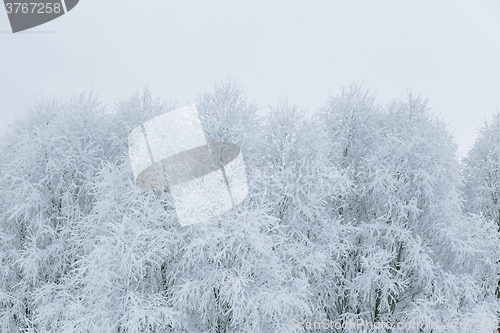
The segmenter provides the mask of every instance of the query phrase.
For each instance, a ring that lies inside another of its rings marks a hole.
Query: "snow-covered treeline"
[[[257,115],[258,106],[246,100],[241,86],[230,79],[198,97],[196,102],[208,140],[234,142],[242,148],[250,194],[237,208],[211,219],[188,227],[180,227],[169,191],[145,190],[135,185],[128,155],[127,135],[143,122],[175,108],[143,90],[118,103],[112,111],[102,106],[94,94],[83,94],[66,101],[40,101],[1,138],[0,157],[0,332],[111,332],[115,333],[164,332],[300,332],[295,323],[315,323],[332,323],[328,328],[316,326],[316,331],[362,331],[348,326],[348,322],[420,322],[404,332],[445,332],[452,319],[467,323],[459,332],[497,331],[489,324],[499,317],[498,291],[500,250],[500,115],[487,124],[462,165],[456,156],[457,147],[445,124],[428,112],[427,102],[412,94],[381,107],[370,93],[355,83],[346,87],[312,115],[285,99],[263,118]],[[338,330],[334,322],[347,328]]]

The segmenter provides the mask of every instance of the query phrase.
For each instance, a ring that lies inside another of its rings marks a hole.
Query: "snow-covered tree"
[[[492,318],[495,308],[491,303],[497,250],[496,231],[489,222],[478,217],[464,215],[461,211],[462,200],[459,190],[462,181],[454,141],[444,125],[428,113],[426,102],[409,94],[405,100],[395,101],[382,111],[374,105],[374,99],[355,84],[341,92],[340,96],[331,99],[319,115],[323,120],[331,145],[330,160],[344,171],[352,184],[348,192],[340,197],[338,213],[345,223],[350,223],[357,228],[354,244],[340,261],[343,276],[330,287],[342,290],[344,294],[329,303],[329,311],[343,320],[392,321],[442,322],[448,318],[470,318],[480,313],[482,317]]]
[[[241,85],[231,79],[198,96],[196,103],[208,142],[233,142],[241,147],[250,194],[233,209],[206,221],[181,228],[169,190],[146,190],[135,185],[129,159],[127,137],[133,129],[156,116],[172,110],[174,106],[153,97],[147,89],[117,103],[112,113],[99,104],[94,94],[84,94],[69,101],[40,102],[2,138],[0,150],[0,332],[214,332],[295,332],[290,322],[320,322],[324,319],[344,323],[350,320],[423,322],[424,327],[412,327],[409,332],[443,332],[446,319],[491,319],[498,314],[495,291],[498,282],[499,242],[496,205],[496,133],[499,125],[489,125],[466,160],[466,210],[462,206],[462,179],[454,142],[445,125],[428,113],[426,102],[411,94],[384,107],[375,104],[375,97],[355,84],[345,88],[310,118],[304,109],[283,100],[262,119],[256,116],[257,106],[246,101]],[[437,330],[428,324],[437,320],[442,324]]]
[[[0,237],[1,274],[0,293],[1,316],[0,330],[6,332],[18,332],[37,327],[37,316],[44,315],[39,312],[39,296],[43,289],[62,287],[78,257],[73,244],[68,241],[74,227],[81,223],[82,218],[91,211],[94,200],[89,184],[104,161],[112,155],[113,145],[107,138],[106,128],[109,124],[107,116],[93,94],[83,94],[66,103],[55,101],[42,101],[29,111],[28,116],[13,126],[2,142],[2,153],[0,187],[1,214]]]
[[[334,319],[330,312],[324,310],[324,298],[337,298],[339,290],[330,286],[340,273],[337,259],[349,246],[349,236],[352,231],[347,223],[343,224],[333,210],[331,203],[338,201],[338,197],[344,194],[348,185],[347,178],[338,171],[327,159],[328,143],[319,129],[321,125],[317,119],[308,119],[304,109],[283,100],[277,107],[273,108],[266,118],[263,132],[266,139],[261,149],[266,161],[262,166],[261,187],[262,202],[268,203],[273,216],[277,218],[285,233],[287,242],[281,250],[292,268],[294,274],[307,280],[310,293],[310,306],[313,312],[310,316],[292,318],[299,321],[311,322],[325,319],[330,320]]]
[[[396,317],[407,320],[442,322],[453,319],[492,318],[496,307],[491,304],[496,266],[494,258],[498,256],[498,246],[496,230],[489,221],[462,213],[462,197],[459,189],[463,181],[456,152],[457,147],[445,124],[429,114],[427,102],[409,93],[405,99],[392,103],[388,108],[382,142],[371,156],[370,163],[376,164],[376,173],[369,192],[375,198],[372,210],[379,221],[387,223],[399,233],[397,241],[386,247],[394,258],[393,267],[400,282],[400,290],[389,303]]]
[[[466,210],[475,213],[481,213],[488,218],[494,220],[500,227],[500,111],[497,111],[490,121],[485,121],[484,125],[479,129],[479,135],[473,146],[464,159],[464,174],[466,181],[464,188],[464,193],[466,198],[466,202],[465,206]]]
[[[181,260],[172,269],[177,280],[172,299],[176,308],[180,308],[190,315],[191,323],[196,323],[196,327],[211,332],[289,332],[289,318],[309,313],[307,285],[303,277],[294,275],[291,267],[283,254],[286,240],[277,219],[269,214],[269,207],[262,201],[258,178],[260,172],[256,169],[261,163],[262,152],[258,151],[261,138],[260,121],[256,115],[256,106],[245,101],[241,88],[236,82],[229,80],[225,83],[217,85],[213,91],[202,94],[198,99],[197,104],[208,141],[228,141],[240,145],[243,156],[250,189],[250,195],[233,210],[221,215],[201,229],[196,225],[188,228],[189,240],[184,245],[181,255]]]
[[[479,134],[473,146],[464,159],[464,164],[463,171],[465,179],[465,183],[463,187],[465,198],[465,211],[470,213],[483,215],[485,218],[493,222],[498,230],[500,230],[500,111],[498,110],[493,115],[491,120],[485,122],[483,126],[479,129]],[[500,298],[500,277],[496,291],[497,298]]]

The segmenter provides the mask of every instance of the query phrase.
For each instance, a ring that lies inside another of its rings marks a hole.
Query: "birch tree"
[[[330,159],[346,171],[353,186],[348,193],[340,197],[338,213],[344,221],[350,221],[357,229],[352,247],[341,261],[342,275],[332,286],[344,292],[343,296],[329,302],[331,314],[344,321],[362,319],[371,322],[430,322],[478,317],[491,319],[496,309],[492,302],[492,287],[496,267],[493,260],[497,255],[496,231],[489,222],[476,216],[467,216],[461,212],[462,199],[459,189],[462,182],[455,144],[445,125],[429,114],[426,102],[410,94],[404,99],[393,102],[384,109],[377,108],[373,103],[374,99],[354,84],[331,101],[320,113],[330,138],[331,148]]]
[[[494,223],[497,230],[500,230],[500,147],[499,149],[500,139],[499,133],[500,127],[500,112],[497,110],[489,121],[485,121],[484,125],[479,130],[479,134],[473,146],[464,159],[463,173],[465,178],[465,183],[463,187],[465,198],[465,211],[474,214],[479,214]],[[500,299],[500,278],[496,286],[496,296]]]
[[[105,130],[108,123],[103,109],[93,94],[83,94],[66,103],[58,101],[41,101],[28,112],[28,116],[14,125],[4,138],[2,151],[0,197],[2,206],[0,231],[2,240],[1,247],[1,330],[7,332],[16,332],[34,329],[44,330],[38,323],[38,316],[58,317],[64,304],[59,304],[48,314],[39,313],[39,304],[48,291],[62,287],[78,257],[74,245],[68,241],[74,227],[80,223],[83,216],[91,211],[94,199],[88,185],[101,165],[103,159],[109,157],[110,144],[107,140]]]

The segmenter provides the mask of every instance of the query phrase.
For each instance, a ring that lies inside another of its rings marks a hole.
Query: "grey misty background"
[[[148,84],[153,91],[183,105],[192,104],[197,94],[230,75],[243,83],[249,96],[259,104],[259,114],[264,114],[283,97],[308,109],[310,113],[325,103],[326,96],[338,94],[341,86],[353,81],[362,82],[376,93],[381,101],[389,101],[402,96],[409,89],[429,98],[431,107],[448,123],[460,146],[459,153],[463,156],[472,145],[477,135],[476,129],[499,107],[500,75],[500,2],[496,0],[462,1],[407,1],[391,0],[369,1],[283,1],[226,1],[157,1],[144,4],[129,0],[82,0],[71,12],[58,19],[20,34],[6,34],[10,29],[6,12],[0,9],[0,125],[1,132],[37,98],[60,97],[91,90],[99,92],[102,101],[112,106],[115,101]]]
[[[135,185],[128,155],[127,137],[133,129],[148,120],[175,108],[172,104],[155,96],[146,88],[118,101],[111,111],[92,93],[83,93],[63,100],[51,99],[40,101],[2,137],[0,148],[0,326],[1,332],[296,332],[296,322],[413,322],[407,332],[447,332],[444,324],[454,319],[463,324],[462,332],[495,332],[492,322],[499,319],[500,226],[500,113],[496,113],[480,130],[479,138],[463,162],[457,158],[457,145],[446,124],[429,111],[428,101],[412,92],[382,105],[374,94],[357,83],[345,87],[309,116],[304,108],[283,99],[262,118],[257,113],[258,106],[248,100],[241,84],[230,77],[195,98],[207,140],[231,142],[241,146],[250,193],[236,208],[208,220],[181,228],[168,190],[145,190]],[[347,326],[347,332],[360,331]]]
[[[307,322],[357,320],[431,322],[458,319],[481,320],[482,331],[493,332],[485,323],[500,318],[498,298],[499,266],[499,135],[500,41],[499,3],[495,1],[460,2],[431,1],[271,2],[189,1],[140,4],[134,1],[85,1],[59,19],[22,34],[8,35],[7,15],[0,11],[0,108],[3,131],[0,148],[0,332],[292,332],[291,319]],[[180,228],[169,192],[141,190],[134,183],[127,153],[127,137],[131,130],[157,115],[196,102],[209,140],[234,142],[242,147],[251,194],[237,209],[191,227]],[[427,325],[421,331],[442,332]],[[463,332],[479,331],[469,326]]]

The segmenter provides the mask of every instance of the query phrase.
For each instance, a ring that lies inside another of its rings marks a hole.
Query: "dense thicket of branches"
[[[454,319],[482,320],[482,325],[498,317],[497,289],[499,272],[500,244],[498,228],[500,217],[500,115],[486,125],[462,167],[456,156],[457,146],[444,124],[429,113],[426,101],[411,94],[384,107],[376,104],[375,97],[355,84],[346,87],[313,115],[284,100],[262,119],[257,116],[257,105],[247,102],[239,85],[230,80],[199,96],[196,102],[208,141],[232,141],[241,147],[250,189],[248,197],[235,209],[190,227],[180,227],[169,191],[144,190],[135,185],[128,157],[127,136],[137,125],[175,108],[143,91],[119,102],[111,113],[90,93],[66,101],[41,101],[3,137],[1,144],[0,181],[0,332],[294,332],[298,322],[347,324],[351,321],[423,323],[405,332],[446,332],[445,324]],[[481,331],[469,323],[461,332]],[[318,331],[337,331],[333,325],[327,329],[316,326]]]

